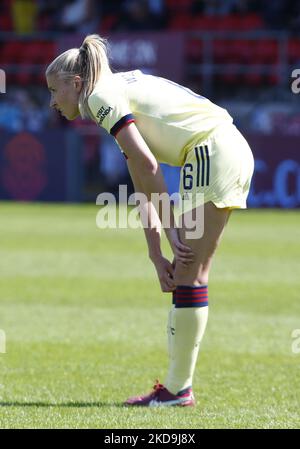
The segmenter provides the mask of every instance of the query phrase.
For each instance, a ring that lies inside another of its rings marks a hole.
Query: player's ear
[[[82,88],[83,83],[82,79],[79,75],[75,75],[73,81],[74,85],[73,83],[75,89],[79,94]]]

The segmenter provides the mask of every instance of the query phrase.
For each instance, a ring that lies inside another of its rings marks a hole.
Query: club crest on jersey
[[[96,115],[97,119],[98,119],[98,123],[101,125],[106,116],[108,115],[113,108],[111,107],[107,107],[106,109],[103,105],[98,111]]]

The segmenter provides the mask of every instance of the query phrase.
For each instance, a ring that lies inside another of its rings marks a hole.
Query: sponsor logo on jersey
[[[102,125],[103,121],[105,118],[110,112],[113,108],[109,106],[110,107],[105,108],[103,105],[98,111],[96,115],[99,124]]]

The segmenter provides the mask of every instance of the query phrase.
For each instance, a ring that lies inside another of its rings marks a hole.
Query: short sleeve
[[[106,89],[104,87],[100,90],[95,90],[90,96],[88,100],[89,107],[96,122],[115,137],[122,128],[129,123],[134,122],[134,117],[130,109],[128,100],[122,88],[118,85],[110,86]]]

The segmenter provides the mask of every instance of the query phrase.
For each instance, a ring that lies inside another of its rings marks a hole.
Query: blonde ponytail
[[[79,99],[79,108],[82,118],[92,118],[88,103],[88,99],[94,88],[97,82],[104,73],[111,73],[109,65],[107,46],[107,41],[96,34],[86,36],[79,50],[75,48],[68,50],[57,57],[46,69],[46,76],[54,74],[66,80],[71,79],[76,75],[78,75],[83,79],[83,84]]]
[[[111,72],[110,70],[107,51],[107,41],[98,35],[94,34],[92,35],[88,35],[84,40],[79,50],[79,54],[80,64],[82,68],[82,73],[84,81],[82,90],[79,99],[79,107],[82,117],[92,118],[88,103],[88,99],[101,75],[105,73]]]

